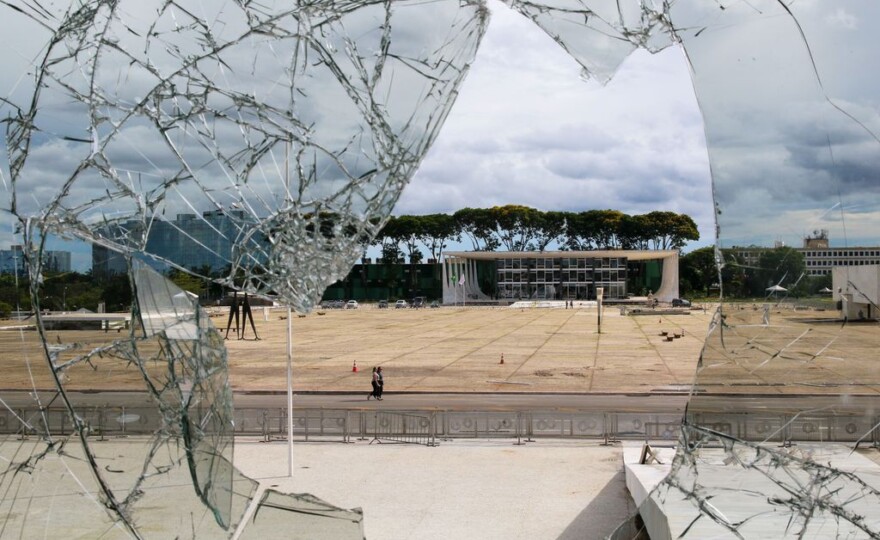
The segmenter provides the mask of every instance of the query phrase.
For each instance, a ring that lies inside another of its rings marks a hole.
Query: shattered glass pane
[[[283,528],[285,536],[293,538],[307,538],[332,540],[340,538],[364,538],[362,516],[360,509],[346,510],[334,507],[309,495],[301,495],[295,498],[270,489],[264,492],[247,528],[240,538],[244,540],[270,538],[278,534],[279,529]]]
[[[198,538],[232,535],[254,498],[259,484],[238,472],[232,465],[233,449],[232,394],[227,382],[226,355],[222,337],[195,299],[144,264],[134,261],[131,274],[137,299],[130,328],[124,335],[100,330],[70,332],[45,330],[51,366],[44,378],[58,377],[59,389],[50,391],[42,378],[32,377],[34,392],[9,392],[3,397],[0,484],[4,496],[0,508],[3,524],[0,536],[27,537],[36,529],[58,537],[75,532],[82,536]],[[145,391],[128,394],[122,405],[110,406],[89,398],[88,379],[119,383],[133,376],[141,379]],[[39,344],[22,338],[19,351],[30,369],[39,366]],[[297,508],[322,504],[307,496],[275,495],[276,504]],[[347,516],[356,534],[362,515],[337,509],[331,514]],[[67,343],[61,338],[73,335],[90,341]],[[135,433],[127,437],[126,428]]]
[[[421,2],[209,3],[75,1],[48,5],[16,0],[1,3],[0,42],[5,50],[0,109],[5,128],[0,170],[5,241],[16,246],[14,275],[28,289],[15,299],[15,312],[30,312],[26,323],[3,326],[3,357],[10,365],[2,401],[0,537],[24,537],[39,529],[47,536],[191,538],[257,534],[268,523],[289,529],[308,525],[310,535],[362,538],[361,514],[330,507],[310,497],[271,493],[256,501],[257,485],[232,467],[232,407],[223,341],[194,296],[173,284],[167,277],[181,271],[236,290],[270,295],[304,313],[311,310],[326,286],[344,276],[383,222],[436,136],[456,96],[487,24],[487,10],[480,2]],[[60,300],[45,293],[47,246],[59,238],[85,240],[93,246],[93,276],[127,275],[133,295],[130,314],[57,314],[41,306],[66,306],[67,286]],[[93,391],[140,387],[109,406]],[[258,505],[257,513],[243,523],[247,508]]]
[[[2,108],[7,126],[8,178],[12,187],[10,206],[16,216],[38,217],[43,232],[76,236],[116,252],[144,254],[190,272],[202,273],[243,290],[274,294],[300,311],[309,311],[327,286],[343,277],[363,250],[363,243],[377,232],[440,129],[485,29],[486,11],[482,4],[456,1],[339,4],[327,1],[294,8],[285,2],[200,4],[197,11],[165,0],[150,2],[88,2],[46,6],[17,1],[3,8],[15,21],[5,34],[4,50],[14,51],[17,80]],[[16,65],[20,58],[35,65]]]
[[[34,530],[54,531],[49,536],[64,536],[73,529],[88,537],[105,530],[121,537],[151,534],[169,537],[210,536],[237,526],[258,484],[236,472],[232,465],[232,402],[226,374],[226,356],[221,337],[199,306],[180,289],[148,267],[135,261],[131,273],[137,295],[130,326],[124,334],[93,330],[74,332],[47,329],[48,321],[40,325],[49,359],[47,376],[59,382],[53,391],[42,378],[34,377],[30,381],[36,391],[4,397],[6,434],[0,447],[4,456],[2,478],[4,497],[3,520],[10,536],[30,536]],[[140,378],[145,389],[125,401],[132,406],[105,407],[75,388],[89,389],[88,380],[119,381],[119,376]],[[30,340],[22,339],[19,352],[36,367],[41,351]],[[153,432],[149,437],[140,434],[120,439],[112,436],[125,433],[126,424],[135,433]],[[85,341],[67,342],[68,337],[82,337]]]
[[[705,538],[708,529],[746,537],[875,537],[880,535],[880,522],[874,516],[880,487],[876,467],[863,467],[858,475],[843,463],[853,450],[827,442],[870,445],[877,440],[880,372],[877,367],[877,305],[878,260],[836,262],[820,269],[792,264],[797,255],[780,247],[774,251],[782,257],[760,257],[757,272],[767,299],[764,305],[722,303],[709,331],[686,416],[681,445],[666,486],[654,496],[663,503],[685,496],[700,515],[676,534]],[[712,5],[696,2],[674,5],[669,15],[691,63],[694,84],[703,114],[712,169],[720,249],[754,245],[772,248],[777,241],[808,249],[811,231],[824,230],[831,241],[828,249],[880,246],[880,111],[875,104],[880,91],[876,77],[864,77],[880,68],[874,24],[879,7],[861,2],[809,3],[766,1]],[[835,265],[834,291],[862,287],[868,296],[860,299],[866,318],[859,320],[828,302],[817,304],[803,297],[811,280],[827,279]],[[734,295],[746,263],[721,268],[722,295]],[[749,395],[720,401],[713,393]],[[862,275],[870,275],[875,285],[868,291]]]
[[[595,79],[602,83],[608,82],[626,57],[640,47],[655,53],[672,44],[670,36],[664,32],[667,17],[665,11],[652,9],[638,1],[619,2],[615,1],[566,0],[550,2],[533,2],[514,0],[507,0],[508,4],[538,25],[570,54],[583,68],[585,77]]]
[[[0,155],[5,229],[21,249],[21,266],[33,323],[4,327],[1,353],[13,366],[8,373],[20,391],[2,393],[0,536],[22,537],[32,530],[109,537],[229,535],[241,524],[247,538],[292,516],[309,516],[331,535],[362,537],[360,512],[338,510],[312,499],[269,492],[256,502],[257,485],[232,468],[231,402],[221,338],[192,298],[150,268],[175,268],[242,291],[272,294],[301,311],[310,311],[326,286],[344,276],[383,222],[442,125],[488,23],[482,2],[429,2],[201,3],[191,6],[162,2],[3,2],[0,39],[5,50],[0,109],[7,131]],[[681,46],[690,64],[694,87],[703,115],[713,181],[721,302],[707,335],[671,472],[641,507],[657,537],[756,536],[879,537],[877,468],[843,446],[878,445],[880,375],[875,364],[880,295],[880,137],[877,40],[873,28],[880,6],[858,0],[832,2],[585,0],[534,2],[511,0],[507,3],[545,30],[583,66],[586,75],[606,82],[632,50]],[[52,235],[86,240],[95,247],[96,272],[128,274],[135,297],[130,318],[73,333],[60,332],[51,314],[41,314],[44,255]],[[140,384],[144,393],[110,416],[83,391],[118,388],[121,381]],[[150,427],[151,437],[101,440],[135,423]],[[824,279],[831,303],[800,299]],[[766,293],[761,302],[732,302],[750,287]],[[810,265],[777,245],[803,243]]]
[[[636,46],[654,51],[678,42],[689,61],[697,99],[703,114],[716,206],[718,279],[722,302],[708,331],[671,474],[643,505],[642,516],[652,537],[880,537],[880,522],[871,516],[877,507],[880,470],[868,459],[860,466],[846,462],[853,450],[828,444],[878,445],[880,371],[877,367],[880,266],[880,123],[877,42],[874,26],[880,6],[862,2],[701,1],[649,2],[583,1],[533,2],[510,0],[510,5],[537,23],[582,64],[586,74],[604,82]],[[735,302],[750,289],[766,296],[763,302]],[[817,293],[821,283],[837,302],[803,297]],[[804,247],[802,256],[784,246]]]

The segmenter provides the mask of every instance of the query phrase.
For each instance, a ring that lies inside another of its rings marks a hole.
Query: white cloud
[[[704,243],[711,241],[714,221],[704,131],[712,142],[714,181],[723,213],[720,219],[724,238],[750,243],[785,235],[791,244],[835,201],[852,214],[857,203],[861,216],[849,220],[848,235],[875,236],[873,212],[880,207],[877,188],[880,122],[876,101],[879,68],[873,31],[860,21],[874,20],[880,9],[856,0],[842,0],[832,6],[819,2],[792,3],[799,27],[775,1],[759,0],[722,10],[714,3],[676,2],[673,15],[700,90],[701,113],[691,87],[690,73],[681,50],[673,46],[654,56],[639,50],[626,59],[607,87],[580,78],[581,67],[533,22],[493,1],[493,17],[474,66],[437,141],[397,205],[395,213],[450,212],[462,207],[517,203],[544,209],[575,210],[613,207],[632,214],[662,209],[688,213],[698,222]],[[145,173],[141,183],[175,174],[179,170],[162,139],[143,134],[142,126],[130,122],[111,153],[115,166]],[[34,175],[19,199],[31,210],[41,207],[82,156],[69,153],[80,143],[47,143],[38,137],[30,154]],[[3,40],[11,51],[0,86],[21,95],[33,81],[25,73],[46,36],[31,38],[10,31]],[[351,130],[352,115],[344,113],[324,88],[336,81],[328,75],[313,89],[317,102],[305,104],[307,120],[327,122],[326,143]],[[83,112],[44,92],[47,136],[87,137]],[[396,92],[388,102],[397,112],[411,106],[420,92],[395,69]],[[276,156],[259,163],[266,178],[248,187],[270,200],[280,163]],[[89,200],[89,190],[107,188],[101,177],[83,177],[66,201]],[[186,158],[200,164],[199,175],[221,177],[197,145],[191,145]],[[200,190],[184,185],[165,202],[170,214],[182,198],[200,199]],[[137,71],[123,70],[117,90],[131,92],[141,84]],[[216,131],[217,143],[235,149],[242,135],[237,129]],[[261,97],[269,95],[277,69],[259,69]],[[398,46],[408,51],[419,36],[404,21]],[[604,51],[594,51],[585,38],[577,52],[587,62]],[[229,198],[235,187],[222,184],[212,196]],[[357,169],[361,156],[351,153],[344,165]],[[254,54],[250,44],[240,44],[238,54]],[[110,60],[104,75],[112,78],[118,75]],[[425,18],[421,10],[408,16]]]
[[[838,8],[835,12],[826,18],[829,24],[833,27],[851,30],[855,30],[858,24],[858,19],[852,14],[842,8]]]
[[[640,50],[630,56],[607,86],[580,79],[581,67],[557,44],[527,19],[497,3],[491,3],[492,21],[461,94],[435,144],[396,207],[395,213],[451,212],[465,206],[483,207],[509,203],[525,204],[546,210],[580,210],[609,207],[633,214],[659,209],[690,213],[698,223],[704,240],[711,241],[713,223],[709,169],[700,111],[694,97],[685,60],[677,47],[653,55]]]

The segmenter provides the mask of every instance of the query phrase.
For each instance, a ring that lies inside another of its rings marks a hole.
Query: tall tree
[[[679,259],[680,276],[681,281],[687,284],[684,289],[691,291],[699,291],[707,296],[711,287],[718,282],[718,276],[719,276],[714,246],[709,246],[692,251],[686,254]]]
[[[536,231],[535,246],[537,250],[543,252],[549,245],[555,241],[559,241],[565,237],[568,212],[548,211],[548,212],[539,212]]]
[[[423,258],[423,254],[419,247],[420,242],[424,235],[424,223],[423,216],[404,215],[398,217],[395,221],[395,226],[392,232],[396,240],[404,246],[410,265],[409,280],[408,287],[414,290],[417,286],[417,270],[416,265],[421,262]]]
[[[494,227],[494,223],[487,209],[471,208],[465,208],[454,212],[453,217],[458,230],[470,239],[474,251],[494,251],[500,245],[493,233]]]
[[[391,232],[392,237],[404,246],[405,251],[411,262],[419,262],[423,259],[423,254],[419,248],[420,243],[425,234],[423,216],[405,215],[396,218],[394,227]]]
[[[799,282],[802,276],[806,271],[806,267],[802,253],[790,247],[781,247],[764,251],[759,258],[759,265],[760,269],[757,273],[761,290],[753,291],[756,295],[765,294],[765,289],[773,285],[779,285],[788,288]]]
[[[617,235],[621,249],[631,249],[644,250],[649,249],[648,242],[653,234],[651,222],[643,215],[630,216],[625,214],[621,218],[619,224],[619,230]]]
[[[583,251],[595,249],[597,245],[596,238],[597,233],[596,228],[596,223],[589,212],[580,212],[568,214],[565,238],[565,245],[570,249],[576,251]]]
[[[396,262],[401,255],[401,251],[399,245],[399,237],[398,217],[390,216],[384,225],[377,234],[374,240],[380,247],[382,258],[384,262]]]
[[[721,271],[721,275],[723,287],[722,291],[725,297],[746,297],[750,295],[750,282],[754,273],[753,269],[748,267],[737,253],[733,250],[722,250],[722,254],[723,265]]]
[[[699,234],[696,224],[688,215],[665,211],[655,211],[644,215],[647,221],[647,229],[651,235],[651,239],[654,244],[653,249],[668,250],[681,249],[688,240],[699,240]]]
[[[621,223],[625,216],[621,211],[607,209],[609,210],[592,210],[585,213],[594,220],[595,226],[595,235],[596,247],[599,249],[620,249],[621,245],[619,235],[621,228]]]
[[[682,249],[688,241],[696,241],[700,239],[700,235],[697,225],[689,215],[685,214],[679,214],[677,218],[671,234],[669,236],[669,240],[668,249]]]
[[[493,207],[488,211],[494,225],[494,232],[500,243],[507,251],[528,251],[534,249],[533,243],[537,236],[540,212],[533,208],[520,205],[506,205]]]
[[[432,214],[430,215],[421,216],[423,222],[422,227],[422,241],[434,260],[439,260],[442,255],[443,249],[445,249],[448,241],[460,241],[460,234],[453,217],[447,214]]]

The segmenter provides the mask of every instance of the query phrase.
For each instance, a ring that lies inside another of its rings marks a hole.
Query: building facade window
[[[503,298],[518,299],[570,299],[591,300],[596,298],[596,287],[603,287],[605,298],[622,298],[626,297],[627,261],[625,257],[607,257],[603,258],[579,257],[540,258],[530,259],[526,258],[496,259],[496,278],[498,295]]]

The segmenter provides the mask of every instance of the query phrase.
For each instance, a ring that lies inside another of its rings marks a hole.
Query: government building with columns
[[[514,300],[596,300],[596,288],[603,287],[605,299],[623,299],[630,295],[650,293],[660,301],[670,301],[679,296],[679,253],[675,250],[604,250],[598,251],[508,252],[446,252],[442,265],[443,304],[461,303],[469,301]],[[627,285],[635,282],[634,277],[649,290],[629,291]],[[652,283],[657,289],[650,289]]]

